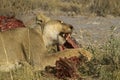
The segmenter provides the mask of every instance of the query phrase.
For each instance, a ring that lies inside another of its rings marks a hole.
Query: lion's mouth
[[[68,35],[71,36],[71,33],[65,33],[61,32],[59,35],[65,39],[66,39]]]
[[[77,44],[75,39],[71,37],[71,33],[63,33],[59,34],[67,41],[62,45],[59,45],[59,50],[61,51],[65,49],[78,48],[79,48],[78,44]]]

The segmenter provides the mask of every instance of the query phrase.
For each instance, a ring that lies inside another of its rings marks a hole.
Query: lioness
[[[9,30],[4,32],[0,32],[0,71],[9,71],[17,67],[21,67],[21,62],[26,62],[33,66],[35,70],[43,70],[46,66],[50,65],[52,66],[54,65],[56,60],[57,60],[61,57],[66,57],[68,58],[74,56],[78,56],[81,54],[82,54],[88,58],[89,61],[91,57],[91,53],[81,48],[75,49],[69,49],[59,52],[58,52],[55,54],[48,54],[47,47],[51,45],[53,45],[57,43],[59,44],[63,44],[65,41],[65,39],[59,34],[62,33],[64,34],[68,33],[72,33],[73,27],[70,25],[58,20],[50,20],[46,22],[44,26],[43,33],[40,27],[30,28],[20,28]]]

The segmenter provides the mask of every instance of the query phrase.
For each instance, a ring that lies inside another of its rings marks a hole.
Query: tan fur
[[[61,58],[66,57],[79,56],[81,54],[82,54],[90,60],[92,56],[92,54],[85,50],[81,48],[75,49],[71,49],[65,50],[61,52],[58,52],[54,54],[49,54],[47,50],[48,49],[47,46],[52,45],[53,45],[55,41],[55,45],[56,43],[56,42],[60,44],[64,43],[64,39],[61,37],[59,35],[60,32],[67,33],[71,33],[72,31],[71,25],[67,24],[64,23],[58,20],[48,20],[44,26],[44,30],[42,34],[41,29],[40,27],[32,28],[20,28],[7,31],[3,32],[0,32],[0,70],[3,71],[8,71],[15,68],[15,67],[19,67],[22,66],[18,63],[22,62],[26,62],[33,66],[35,70],[42,70],[46,67],[45,66],[51,65],[52,66],[54,65],[56,60],[58,60],[61,56]],[[59,37],[56,37],[57,36]],[[50,37],[52,38],[49,38]]]
[[[41,13],[37,13],[39,14],[36,14],[36,23],[40,25],[43,32],[44,28],[44,26],[49,20],[50,22],[50,18],[46,16]]]
[[[65,41],[66,40],[59,35],[62,31],[62,33],[72,33],[73,27],[71,25],[60,22],[62,21],[56,20],[52,20],[50,21],[49,21],[45,24],[43,32],[43,36],[46,47],[47,46],[51,45],[55,43],[62,44],[64,44]]]

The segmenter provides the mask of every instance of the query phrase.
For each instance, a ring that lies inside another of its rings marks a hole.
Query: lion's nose
[[[73,26],[70,26],[70,29],[73,29]]]

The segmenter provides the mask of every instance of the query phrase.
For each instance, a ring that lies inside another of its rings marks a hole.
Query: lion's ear
[[[44,24],[43,20],[37,19],[36,17],[36,23],[41,25],[43,22]]]
[[[50,18],[41,13],[40,13],[36,15],[36,19],[37,23],[41,24],[45,24],[46,23],[50,20]]]

